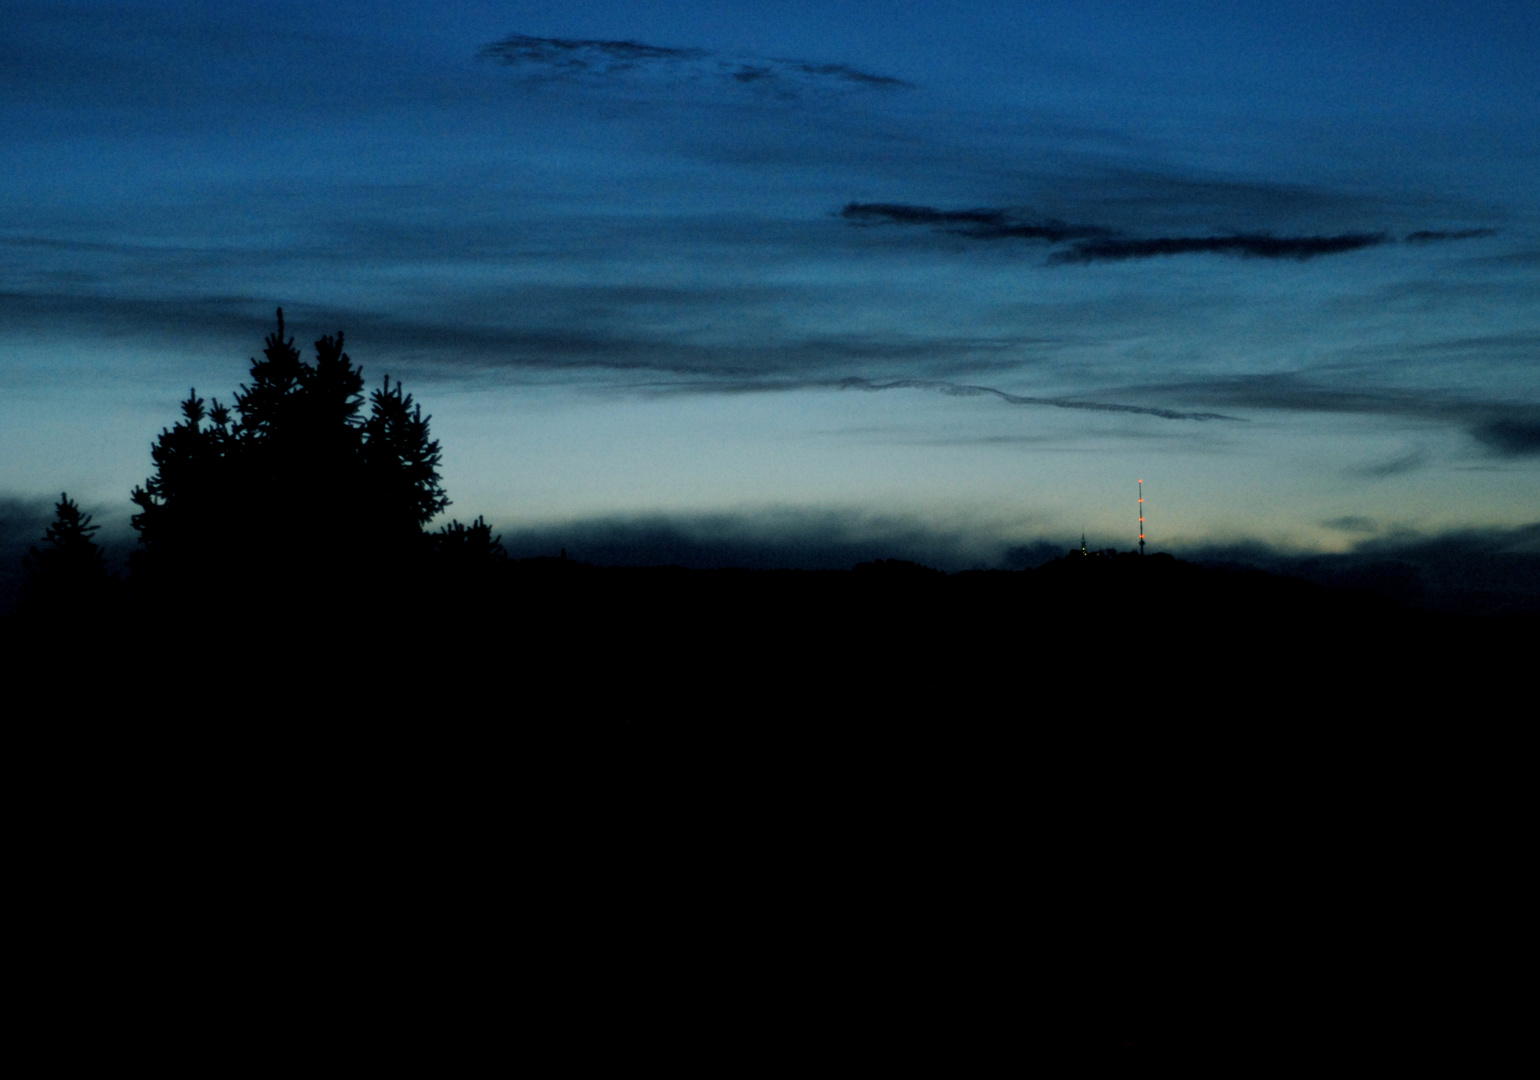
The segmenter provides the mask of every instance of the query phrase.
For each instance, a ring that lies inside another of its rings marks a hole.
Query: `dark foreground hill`
[[[473,1033],[553,1040],[580,1057],[611,1019],[651,1003],[675,1016],[629,1048],[705,1063],[724,1054],[974,1068],[1002,1059],[1157,1061],[1229,1075],[1262,1064],[1482,1064],[1522,1030],[1507,958],[1520,916],[1530,708],[1515,695],[1535,643],[1535,623],[1414,613],[1382,598],[1164,559],[1071,557],[1028,572],[941,573],[894,561],[833,573],[606,569],[553,558],[512,561],[461,575],[391,582],[342,612],[298,603],[199,606],[147,620],[130,612],[10,626],[7,758],[33,925],[68,925],[68,946],[129,974],[107,996],[133,994],[132,972],[166,965],[166,942],[272,978],[285,1003],[311,1001],[333,1027],[358,1008],[364,1044],[396,1050],[414,1032],[440,1063]],[[307,985],[324,963],[349,972],[346,996]],[[218,1029],[221,1008],[211,1000],[186,1013]]]
[[[1254,571],[1207,568],[1165,556],[1072,555],[1032,570],[943,573],[892,559],[841,572],[606,568],[550,557],[437,565],[414,574],[377,568],[341,602],[317,603],[309,590],[239,590],[240,604],[222,604],[220,590],[137,607],[129,590],[104,609],[10,620],[11,651],[36,678],[45,672],[77,687],[107,676],[149,690],[147,707],[170,716],[193,681],[235,713],[263,702],[314,699],[333,702],[332,718],[435,716],[451,701],[506,702],[518,727],[661,728],[676,722],[732,727],[761,722],[828,725],[1040,725],[1046,710],[1059,719],[1054,728],[1095,723],[1146,727],[1156,722],[1403,720],[1437,711],[1481,725],[1500,721],[1537,640],[1534,617],[1474,618],[1407,609],[1387,598]]]

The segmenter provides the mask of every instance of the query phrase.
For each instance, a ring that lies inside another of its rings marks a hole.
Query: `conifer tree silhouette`
[[[493,537],[490,527],[481,515],[468,526],[454,519],[432,534],[433,547],[443,566],[451,570],[463,569],[474,570],[506,560],[507,554],[500,541],[501,536]]]
[[[191,560],[218,544],[232,522],[232,453],[235,442],[227,409],[215,401],[212,411],[206,410],[204,401],[193,390],[181,404],[183,419],[170,429],[164,429],[150,452],[156,471],[142,487],[136,487],[130,497],[141,510],[130,519],[144,546],[162,564]],[[207,427],[201,426],[206,417],[211,421]]]
[[[60,500],[55,506],[55,521],[46,528],[43,548],[31,547],[23,561],[26,577],[21,598],[21,612],[31,615],[44,614],[76,618],[84,615],[99,614],[111,598],[111,588],[116,581],[108,574],[103,553],[92,537],[101,527],[91,523],[91,516],[82,514],[78,505],[62,492]]]
[[[428,420],[398,382],[393,388],[387,374],[383,388],[371,394],[371,415],[364,425],[363,460],[369,480],[369,490],[385,517],[380,523],[388,536],[413,535],[450,503],[439,484],[440,444],[428,436]]]
[[[182,404],[183,420],[160,435],[151,451],[156,472],[132,493],[141,547],[134,557],[134,574],[165,600],[216,585],[214,578],[234,575],[290,603],[302,593],[324,602],[339,600],[361,575],[390,565],[408,566],[433,551],[423,526],[450,503],[439,482],[440,446],[429,434],[429,419],[390,377],[371,395],[369,416],[362,416],[364,377],[345,352],[342,332],[315,341],[316,362],[305,363],[289,337],[279,308],[277,330],[266,337],[262,359],[252,359],[249,379],[235,394],[233,412],[215,400],[208,408],[193,390]]]

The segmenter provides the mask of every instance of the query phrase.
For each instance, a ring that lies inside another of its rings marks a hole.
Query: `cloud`
[[[1111,235],[1108,230],[1099,227],[1073,225],[1055,220],[1029,221],[1016,218],[1010,211],[989,208],[945,211],[926,206],[886,203],[852,203],[841,209],[840,216],[856,223],[947,226],[954,232],[983,239],[1036,239],[1058,244],[1070,240]]]
[[[384,372],[413,381],[506,380],[513,382],[559,380],[637,395],[758,393],[849,388],[857,376],[945,376],[1018,366],[1022,350],[1052,348],[1056,341],[1040,337],[946,333],[909,334],[878,329],[845,333],[778,333],[761,309],[787,303],[808,303],[803,290],[753,287],[584,286],[523,289],[497,312],[498,321],[487,321],[485,298],[474,294],[440,306],[383,311],[273,297],[204,296],[162,300],[59,294],[31,295],[0,292],[0,321],[12,328],[42,332],[79,342],[84,338],[127,340],[210,359],[209,371],[227,371],[230,386],[246,374],[245,363],[272,328],[272,309],[281,305],[301,342],[344,329],[353,355],[371,381]],[[671,325],[674,318],[691,320],[694,309],[720,306],[745,323],[762,319],[773,328],[764,335],[734,333],[715,340],[699,340]],[[1094,408],[1098,403],[1043,399],[1061,408]],[[53,380],[57,374],[40,369],[38,377]]]
[[[962,527],[948,528],[905,517],[862,514],[852,511],[783,508],[744,513],[608,516],[501,531],[504,546],[512,557],[554,556],[565,548],[568,557],[602,566],[682,566],[697,569],[720,568],[842,570],[877,559],[900,558],[947,570],[1000,564],[1012,542],[992,534],[982,535]]]
[[[841,80],[861,85],[885,88],[913,88],[913,84],[894,77],[878,75],[858,70],[843,64],[813,64],[797,61],[781,60],[775,62],[786,64],[803,73]]]
[[[1358,533],[1372,534],[1379,531],[1379,526],[1374,520],[1363,516],[1349,515],[1331,519],[1321,522],[1324,527],[1339,531]]]
[[[1218,378],[1207,381],[1138,388],[1146,392],[1164,391],[1184,398],[1229,406],[1320,413],[1351,413],[1412,418],[1461,426],[1491,455],[1503,458],[1519,458],[1540,455],[1540,405],[1455,398],[1444,390],[1422,391],[1375,388],[1337,388],[1310,382],[1293,372]],[[1414,455],[1370,468],[1368,475],[1388,476],[1414,468],[1421,463]]]
[[[1497,235],[1497,230],[1490,228],[1472,228],[1461,230],[1448,231],[1436,230],[1420,230],[1410,233],[1404,238],[1405,242],[1415,244],[1461,240],[1493,236]]]
[[[1145,415],[1171,420],[1246,422],[1242,418],[1211,412],[1189,412],[1157,407],[1093,401],[1071,398],[1032,397],[1014,394],[992,387],[931,379],[905,378],[878,380],[855,376],[837,378],[725,380],[652,384],[644,388],[658,394],[703,393],[740,394],[790,392],[809,390],[856,390],[866,392],[897,390],[925,390],[956,397],[992,396],[1014,406],[1039,406],[1074,410]]]
[[[1209,236],[1184,236],[1130,237],[1108,227],[1025,218],[1010,209],[982,208],[943,210],[928,206],[897,203],[849,203],[844,206],[838,215],[851,223],[939,227],[956,234],[984,240],[1017,239],[1040,240],[1052,244],[1072,243],[1068,249],[1056,252],[1048,259],[1051,264],[1103,262],[1187,254],[1220,254],[1255,258],[1304,260],[1388,243],[1386,232],[1325,235],[1278,236],[1263,232],[1233,233]]]
[[[775,78],[775,73],[770,67],[761,65],[741,65],[731,73],[731,78],[735,81],[742,83],[749,83],[769,80]]]
[[[1205,381],[1165,385],[1165,390],[1182,396],[1239,407],[1327,413],[1362,413],[1396,415],[1429,415],[1437,409],[1425,397],[1406,391],[1336,388],[1309,381],[1295,373],[1268,373],[1255,375],[1221,376]]]
[[[544,38],[515,34],[500,41],[481,47],[478,57],[513,66],[531,65],[561,71],[613,74],[629,71],[643,64],[673,63],[703,59],[712,55],[708,50],[661,47],[625,40]]]
[[[1540,455],[1540,408],[1525,409],[1526,415],[1504,417],[1476,424],[1471,429],[1471,435],[1493,452],[1503,457],[1523,457]]]
[[[1013,394],[992,387],[954,383],[934,380],[906,379],[878,382],[862,378],[849,377],[830,384],[841,389],[854,389],[872,392],[895,389],[923,389],[960,397],[993,396],[1015,406],[1045,406],[1065,409],[1148,415],[1164,419],[1201,421],[1214,420],[1243,422],[1240,418],[1212,412],[1185,412],[1162,408],[1059,398],[1032,397]]]
[[[1113,238],[1081,241],[1067,251],[1055,253],[1049,261],[1055,263],[1082,263],[1138,259],[1187,254],[1223,254],[1254,258],[1306,260],[1320,256],[1344,253],[1386,243],[1389,237],[1384,233],[1352,233],[1329,236],[1276,236],[1262,233],[1210,236],[1174,236],[1134,239]]]
[[[1350,475],[1371,479],[1384,479],[1416,470],[1426,464],[1428,459],[1427,454],[1420,449],[1396,458],[1348,471]]]
[[[843,208],[840,216],[853,221],[878,221],[908,225],[929,224],[997,225],[1007,220],[1007,211],[991,209],[976,209],[952,211],[942,211],[931,207],[889,203],[859,203],[851,202]]]
[[[626,40],[547,38],[516,34],[478,49],[478,58],[512,67],[542,79],[612,80],[635,73],[682,79],[709,79],[726,83],[773,86],[780,90],[838,84],[881,90],[908,89],[913,85],[898,78],[863,71],[842,63],[821,63],[789,58],[771,58],[724,54],[707,49],[662,47]]]

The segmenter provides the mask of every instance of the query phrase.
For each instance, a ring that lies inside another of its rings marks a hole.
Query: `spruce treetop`
[[[429,418],[389,375],[370,396],[364,416],[364,374],[345,352],[342,332],[316,340],[314,362],[303,361],[278,309],[276,331],[267,335],[261,359],[253,358],[248,379],[238,387],[232,409],[189,392],[179,423],[162,431],[151,450],[154,472],[131,496],[139,511],[131,520],[141,539],[140,564],[164,574],[175,564],[178,576],[264,567],[268,578],[291,580],[338,574],[370,549],[381,559],[399,562],[425,549],[423,526],[450,504],[440,481],[441,448],[429,433]]]

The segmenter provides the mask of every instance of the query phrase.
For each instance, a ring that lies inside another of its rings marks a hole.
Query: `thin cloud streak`
[[[1214,412],[1191,412],[1162,408],[1064,398],[1035,397],[1014,394],[992,387],[929,379],[909,379],[875,380],[862,377],[849,376],[835,379],[687,382],[649,385],[648,389],[661,394],[733,394],[778,393],[812,390],[854,390],[869,392],[909,389],[931,391],[955,397],[992,396],[1014,406],[1039,406],[1073,410],[1144,415],[1170,420],[1247,422],[1242,418]]]
[[[1100,227],[1074,225],[1054,220],[1022,221],[1005,210],[984,208],[944,212],[933,207],[886,203],[851,203],[843,206],[839,216],[854,223],[949,226],[949,231],[962,235],[984,239],[1033,239],[1056,243],[1076,239],[1109,236],[1111,231]]]
[[[938,371],[939,358],[945,358],[953,370],[975,370],[1024,345],[1043,346],[1044,339],[941,335],[916,338],[897,333],[804,335],[759,343],[701,344],[664,332],[650,335],[627,326],[623,318],[606,327],[583,302],[545,300],[545,308],[560,310],[556,326],[541,326],[538,319],[479,324],[455,317],[454,309],[419,318],[348,306],[297,302],[288,297],[208,296],[165,300],[62,294],[0,293],[0,318],[12,327],[131,338],[160,346],[172,345],[204,353],[229,349],[243,358],[271,327],[269,311],[282,305],[294,324],[330,334],[344,328],[365,366],[389,363],[392,371],[416,378],[480,378],[505,373],[652,372],[714,381],[664,384],[697,386],[721,392],[781,384],[751,382],[758,375],[813,373],[813,381],[833,386],[839,379],[828,372],[857,369]],[[711,304],[713,297],[692,300],[689,292],[658,291],[674,305]]]
[[[1490,228],[1473,228],[1469,229],[1447,231],[1441,230],[1418,230],[1407,235],[1404,239],[1406,243],[1418,244],[1490,237],[1497,235],[1498,230]]]
[[[1384,479],[1409,473],[1425,466],[1428,462],[1428,455],[1423,450],[1417,450],[1396,458],[1348,471],[1348,475],[1361,478],[1376,480]]]
[[[514,33],[503,40],[483,46],[478,52],[478,57],[513,66],[532,64],[556,69],[609,74],[627,71],[647,62],[674,62],[701,59],[711,55],[710,50],[653,46],[627,40],[545,38]]]
[[[1189,399],[1237,407],[1317,413],[1351,413],[1412,418],[1460,426],[1492,456],[1512,459],[1540,456],[1540,405],[1474,400],[1451,400],[1448,392],[1377,389],[1339,389],[1305,381],[1297,375],[1282,373],[1218,378],[1210,381],[1139,387],[1146,392],[1167,392]],[[1370,475],[1391,475],[1415,466],[1409,461],[1390,463],[1391,472]]]
[[[775,61],[786,64],[803,73],[833,78],[862,85],[892,89],[904,89],[913,88],[914,84],[894,77],[879,75],[859,70],[844,64],[817,64],[785,59]]]
[[[912,89],[914,85],[904,80],[864,71],[842,63],[820,63],[801,59],[734,55],[706,49],[661,47],[630,40],[547,38],[516,34],[479,48],[476,57],[549,79],[589,79],[612,80],[638,72],[686,78],[707,78],[729,83],[803,86],[838,84],[881,90]]]
[[[875,382],[861,378],[845,378],[834,384],[840,389],[854,389],[872,392],[895,389],[924,389],[958,397],[993,396],[1010,404],[1020,406],[1044,406],[1064,409],[1145,415],[1172,420],[1245,422],[1242,418],[1211,412],[1185,412],[1169,409],[1058,398],[1033,397],[1013,394],[991,387],[931,380],[903,379],[886,382]]]
[[[1196,237],[1160,237],[1144,239],[1116,239],[1090,240],[1077,243],[1068,251],[1055,253],[1048,261],[1052,264],[1106,262],[1190,254],[1221,254],[1253,258],[1306,260],[1325,255],[1341,254],[1387,243],[1389,238],[1387,233],[1353,233],[1330,236],[1308,236],[1280,237],[1262,233]]]
[[[929,226],[954,234],[982,240],[1022,239],[1043,241],[1051,245],[1071,244],[1067,249],[1054,252],[1048,259],[1050,265],[1119,261],[1191,254],[1214,254],[1253,258],[1301,261],[1394,243],[1389,232],[1350,232],[1320,235],[1277,235],[1266,231],[1222,233],[1208,236],[1170,235],[1140,238],[1109,227],[1026,217],[1013,209],[984,207],[950,210],[916,204],[848,202],[837,215],[855,225]],[[1411,244],[1454,241],[1495,235],[1496,230],[1484,228],[1452,231],[1419,230],[1404,237]]]

